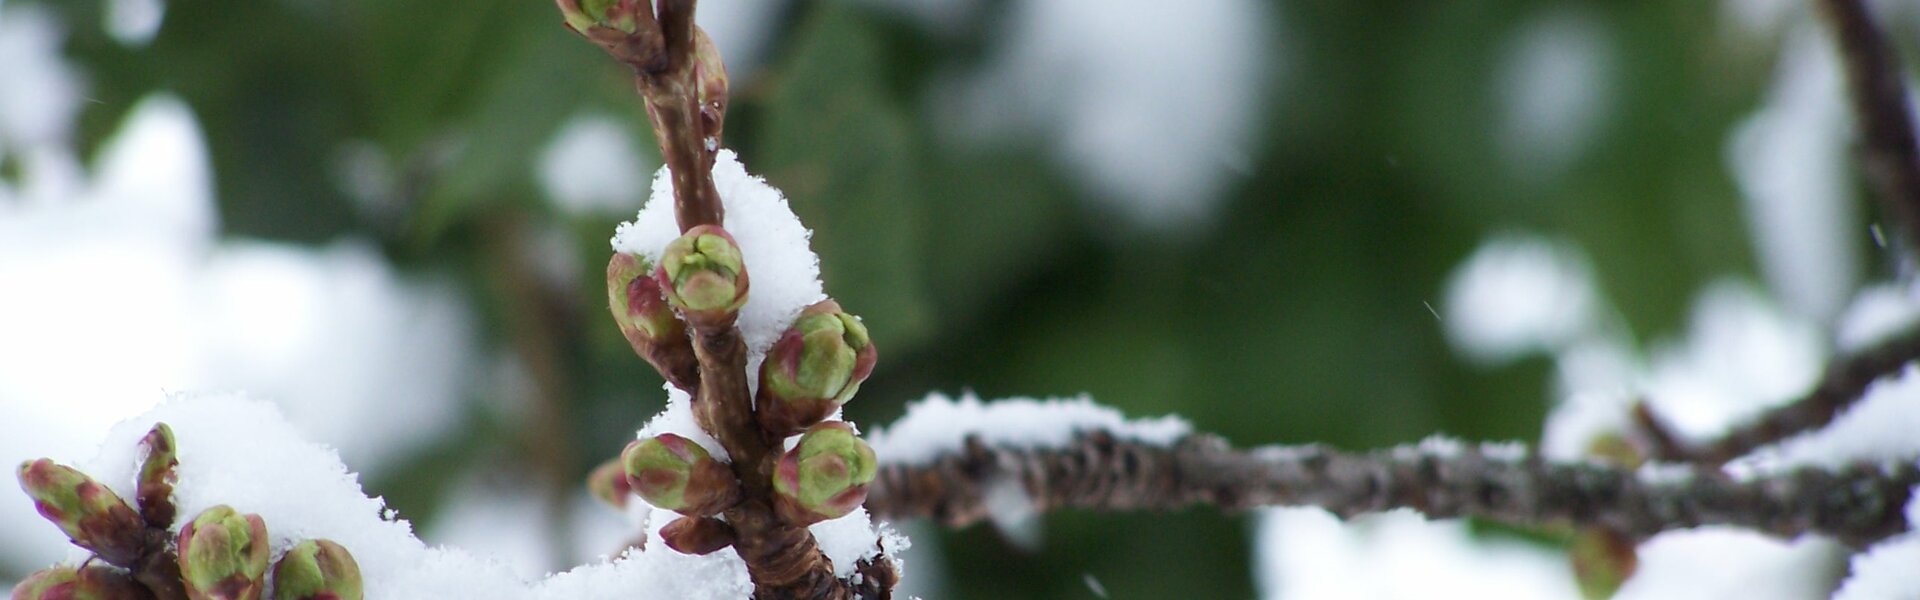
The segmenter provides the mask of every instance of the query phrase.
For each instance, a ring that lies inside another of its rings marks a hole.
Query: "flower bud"
[[[733,545],[736,533],[730,524],[712,517],[696,517],[688,516],[676,520],[662,528],[661,534],[667,546],[680,553],[692,555],[705,555]]]
[[[270,542],[264,522],[258,515],[242,514],[224,504],[205,510],[181,529],[178,540],[179,565],[188,596],[192,600],[258,600],[262,593],[264,577],[268,568]]]
[[[64,600],[71,599],[77,586],[77,571],[73,566],[57,565],[33,573],[13,587],[10,600]]]
[[[144,547],[145,523],[137,512],[110,489],[77,470],[43,459],[22,464],[18,471],[18,478],[40,514],[54,523],[77,545],[94,553],[109,563],[125,567],[135,565]]]
[[[642,257],[624,253],[616,253],[609,263],[607,273],[609,306],[618,325],[633,349],[676,387],[692,392],[698,381],[698,364],[686,328],[667,301],[659,281],[652,277],[653,266]]]
[[[164,423],[159,423],[140,441],[141,465],[138,477],[136,498],[142,517],[149,527],[164,529],[170,527],[175,517],[176,509],[171,497],[176,478],[177,460],[174,436],[169,426]]]
[[[688,321],[696,327],[729,327],[734,323],[739,309],[747,300],[749,281],[742,254],[735,240],[723,229],[710,225],[701,225],[689,230],[666,247],[655,274],[670,304],[681,311]]]
[[[1614,531],[1602,528],[1586,528],[1576,534],[1569,549],[1569,556],[1583,597],[1591,599],[1611,598],[1637,569],[1637,548],[1632,540]]]
[[[556,0],[568,27],[580,33],[584,34],[594,27],[610,28],[626,34],[633,34],[637,29],[636,10],[652,10],[651,3],[644,0]]]
[[[588,477],[588,487],[591,495],[614,508],[624,510],[633,494],[633,490],[627,479],[625,469],[620,459],[616,458],[607,461],[592,471]]]
[[[274,600],[363,600],[363,589],[360,571],[354,559],[344,547],[327,540],[306,540],[289,549],[273,569]]]
[[[815,425],[803,435],[796,446],[782,457],[775,471],[776,509],[781,518],[794,525],[807,525],[844,516],[862,504],[866,497],[868,485],[877,475],[877,461],[873,451],[845,422],[828,422]]]
[[[14,588],[11,595],[12,600],[151,600],[152,594],[145,588],[136,583],[127,571],[101,564],[89,564],[81,568],[63,565],[48,568],[31,575]]]
[[[729,100],[729,80],[720,52],[705,31],[696,26],[693,48],[693,76],[698,86],[698,102],[703,134],[711,141],[705,149],[709,155],[716,153],[723,132],[725,116]]]
[[[741,494],[739,484],[728,466],[712,457],[703,447],[683,437],[668,433],[631,443],[623,453],[622,460],[629,485],[634,492],[653,506],[692,516],[709,516],[725,510],[739,501]]]
[[[845,313],[835,301],[827,300],[808,307],[769,350],[762,365],[756,404],[756,414],[763,429],[782,438],[797,433],[829,416],[854,395],[877,361],[877,351],[858,317]]]

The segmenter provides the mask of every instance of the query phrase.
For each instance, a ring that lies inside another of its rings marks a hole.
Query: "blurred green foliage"
[[[930,389],[995,396],[1091,394],[1134,415],[1177,413],[1243,444],[1318,441],[1354,448],[1410,441],[1437,431],[1482,439],[1536,439],[1547,404],[1544,361],[1487,372],[1452,355],[1432,312],[1447,274],[1487,233],[1523,228],[1568,237],[1590,251],[1606,293],[1643,340],[1676,333],[1696,287],[1711,276],[1752,272],[1750,244],[1722,152],[1730,126],[1754,108],[1771,72],[1775,39],[1731,43],[1711,6],[1684,2],[1288,2],[1275,5],[1270,80],[1255,153],[1214,228],[1172,236],[1136,230],[1099,210],[1036,142],[980,146],[943,143],[928,107],[941,66],[975,63],[1009,2],[992,2],[956,35],[932,36],[913,23],[865,4],[813,0],[783,8],[762,70],[736,73],[728,143],[789,196],[815,234],[830,293],[867,318],[884,357],[849,417],[882,424]],[[210,139],[226,235],[317,243],[351,235],[377,238],[405,269],[467,281],[498,354],[527,350],[504,321],[538,311],[565,366],[571,466],[578,476],[615,451],[660,404],[659,384],[602,315],[599,275],[616,217],[571,217],[551,208],[533,177],[536,156],[565,119],[588,109],[622,116],[651,152],[640,103],[622,69],[564,30],[551,4],[534,0],[296,0],[247,2],[175,0],[152,47],[129,51],[93,27],[74,27],[69,50],[92,75],[82,146],[95,148],[137,98],[157,89],[180,93],[198,113]],[[1198,509],[1174,515],[1058,515],[1046,520],[1043,547],[1023,561],[989,527],[945,534],[953,598],[1091,598],[1083,573],[1121,598],[1252,597],[1246,519]],[[1518,24],[1541,11],[1575,9],[1597,17],[1616,51],[1610,113],[1589,149],[1547,180],[1520,180],[1499,162],[1495,71]],[[446,441],[373,489],[414,519],[432,519],[434,503],[459,467],[515,457],[524,425],[476,400],[468,437]],[[536,308],[501,292],[503,227],[565,232],[576,272],[552,274],[577,285],[539,291]],[[353,143],[375,147],[396,165],[395,207],[358,207],[335,181],[342,151]],[[81,25],[100,21],[98,1],[45,2]]]

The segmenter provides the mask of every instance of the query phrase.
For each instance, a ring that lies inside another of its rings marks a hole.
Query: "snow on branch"
[[[1520,526],[1559,524],[1604,527],[1639,540],[1669,530],[1709,525],[1731,525],[1783,537],[1822,533],[1859,546],[1904,533],[1909,528],[1902,511],[1920,478],[1920,467],[1910,463],[1887,466],[1859,465],[1837,470],[1800,469],[1738,479],[1702,466],[1659,466],[1631,469],[1592,462],[1548,463],[1516,444],[1469,444],[1435,437],[1419,444],[1367,452],[1345,452],[1317,445],[1235,449],[1216,435],[1188,434],[1170,443],[1129,434],[1127,424],[1119,430],[1081,429],[1062,444],[995,444],[978,435],[967,435],[962,447],[930,461],[884,462],[866,505],[879,519],[932,518],[950,526],[964,526],[995,515],[994,495],[1012,481],[1027,495],[1029,509],[1171,510],[1199,504],[1235,511],[1265,506],[1317,506],[1343,518],[1401,508],[1415,509],[1431,518],[1478,517]],[[1033,412],[1024,402],[1014,410]]]

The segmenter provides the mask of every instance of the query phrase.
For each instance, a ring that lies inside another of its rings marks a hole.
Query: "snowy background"
[[[736,95],[726,143],[812,227],[824,291],[867,320],[884,358],[846,414],[908,460],[955,432],[884,426],[906,414],[969,415],[965,402],[906,407],[924,397],[1091,397],[1168,432],[1189,425],[1248,445],[1318,441],[1356,448],[1417,441],[1431,434],[1538,442],[1551,457],[1579,457],[1594,437],[1619,430],[1627,401],[1645,395],[1685,435],[1704,436],[1802,391],[1827,358],[1920,318],[1920,304],[1855,178],[1838,68],[1804,1],[1740,0],[1697,4],[1459,2],[1417,7],[1251,0],[847,0],[706,2],[700,18],[728,56]],[[528,580],[615,552],[636,529],[574,484],[667,405],[659,380],[628,349],[599,304],[608,239],[649,197],[659,160],[628,81],[539,2],[0,0],[0,465],[40,456],[116,469],[98,443],[138,435],[129,420],[185,392],[208,403],[165,406],[161,414],[217,408],[255,419],[216,448],[268,436],[299,464],[359,474],[317,484],[334,497],[377,496],[413,524],[421,543],[371,524],[313,523],[381,535],[416,559],[490,565],[486,581]],[[910,592],[936,598],[1576,596],[1561,535],[1386,514],[1343,527],[1313,509],[1234,516],[1199,510],[1169,515],[1059,515],[945,532],[907,522]],[[1662,536],[1647,545],[1626,597],[1885,597],[1873,582],[1847,584],[1847,556],[1826,540],[1786,543],[1715,529]],[[1855,458],[1913,458],[1920,381],[1908,376],[1873,387],[1857,415],[1735,465],[1750,472]],[[0,493],[0,586],[70,554],[19,493]],[[661,567],[639,560],[525,590],[562,595]],[[1920,7],[1876,3],[1904,48],[1920,46]],[[1858,559],[1853,572],[1897,572],[1920,548],[1913,540]],[[996,434],[1022,440],[1018,419],[997,424]]]

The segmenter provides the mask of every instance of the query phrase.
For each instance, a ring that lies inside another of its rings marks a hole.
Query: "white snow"
[[[1920,430],[1920,366],[1910,365],[1895,377],[1885,378],[1873,384],[1859,402],[1843,413],[1829,426],[1790,438],[1775,446],[1766,448],[1732,466],[1742,470],[1763,471],[1800,466],[1838,467],[1855,462],[1913,461],[1920,458],[1920,438],[1913,433]]]
[[[1742,284],[1724,281],[1709,286],[1696,301],[1686,340],[1653,349],[1645,391],[1647,403],[1682,435],[1695,439],[1706,439],[1805,392],[1818,379],[1826,356],[1818,330],[1810,323],[1788,316],[1755,290]]]
[[[1442,320],[1451,343],[1476,362],[1494,365],[1506,363],[1531,353],[1556,351],[1591,330],[1601,310],[1587,258],[1569,243],[1527,234],[1512,233],[1494,236],[1486,241],[1450,276],[1442,306]]]
[[[1912,284],[1888,284],[1873,285],[1860,291],[1835,325],[1835,346],[1842,351],[1854,351],[1873,345],[1890,335],[1920,323],[1920,301]]]
[[[1869,600],[1920,597],[1920,579],[1912,565],[1920,564],[1920,532],[1909,532],[1874,546],[1865,552],[1854,555],[1850,562],[1849,577],[1834,596],[1835,600]],[[1909,524],[1920,523],[1920,492],[1906,506],[1905,514]]]
[[[1740,188],[1760,265],[1773,294],[1796,316],[1823,322],[1835,316],[1857,285],[1862,232],[1857,226],[1859,206],[1852,175],[1851,124],[1840,78],[1838,58],[1815,22],[1807,22],[1792,31],[1781,54],[1776,80],[1761,109],[1740,125],[1727,146],[1727,161]]]
[[[118,42],[129,47],[139,48],[148,45],[158,33],[164,19],[166,7],[165,0],[110,0],[107,4],[103,25],[107,32]]]
[[[1129,420],[1119,410],[1094,403],[1089,396],[1050,399],[1012,398],[986,402],[969,392],[956,399],[936,392],[922,400],[908,405],[904,417],[865,436],[883,464],[925,464],[964,448],[966,437],[975,436],[988,445],[1003,448],[1054,448],[1068,446],[1078,433],[1103,430],[1120,439],[1158,445],[1171,445],[1191,432],[1191,424],[1176,416]]]
[[[1613,43],[1605,24],[1592,13],[1570,9],[1556,9],[1528,18],[1509,41],[1490,94],[1504,108],[1497,131],[1500,154],[1509,170],[1524,180],[1538,180],[1563,173],[1591,143],[1610,114],[1616,88]]]
[[[1264,599],[1277,600],[1480,598],[1580,599],[1570,565],[1559,552],[1517,541],[1474,537],[1463,521],[1428,521],[1417,513],[1401,510],[1360,517],[1346,524],[1319,508],[1282,508],[1263,511],[1256,532],[1256,579]]]
[[[28,5],[13,5],[0,9],[0,72],[6,75],[7,86],[0,86],[0,157],[15,149],[51,144],[62,145],[67,144],[84,87],[80,74],[63,60],[59,54],[65,33],[58,21],[44,8]]]
[[[642,159],[629,126],[609,115],[591,113],[577,116],[565,124],[542,154],[538,167],[539,179],[551,199],[565,212],[577,214],[620,213],[642,204],[644,174],[655,168]]]
[[[721,150],[712,173],[726,212],[723,228],[734,237],[741,249],[750,281],[749,298],[739,314],[738,324],[749,351],[748,370],[750,384],[756,389],[759,367],[766,351],[804,308],[826,298],[819,276],[819,260],[808,245],[811,233],[792,211],[782,194],[759,177],[748,174],[733,150]],[[652,198],[633,221],[620,225],[612,241],[614,251],[643,255],[656,262],[665,246],[680,235],[673,208],[672,182],[667,169],[661,168],[654,180]]]
[[[1029,141],[1043,141],[1103,206],[1144,231],[1176,231],[1210,223],[1253,148],[1270,75],[1269,22],[1273,4],[1250,0],[1025,0],[1013,3],[991,39],[985,64],[936,88],[931,110],[944,129],[963,141],[979,144],[1033,136]]]
[[[1660,534],[1639,546],[1639,568],[1614,597],[1619,600],[1682,598],[1739,598],[1743,600],[1793,600],[1823,596],[1828,582],[1823,565],[1837,559],[1839,547],[1836,543],[1810,536],[1790,543],[1749,531],[1719,527],[1706,527]]]

